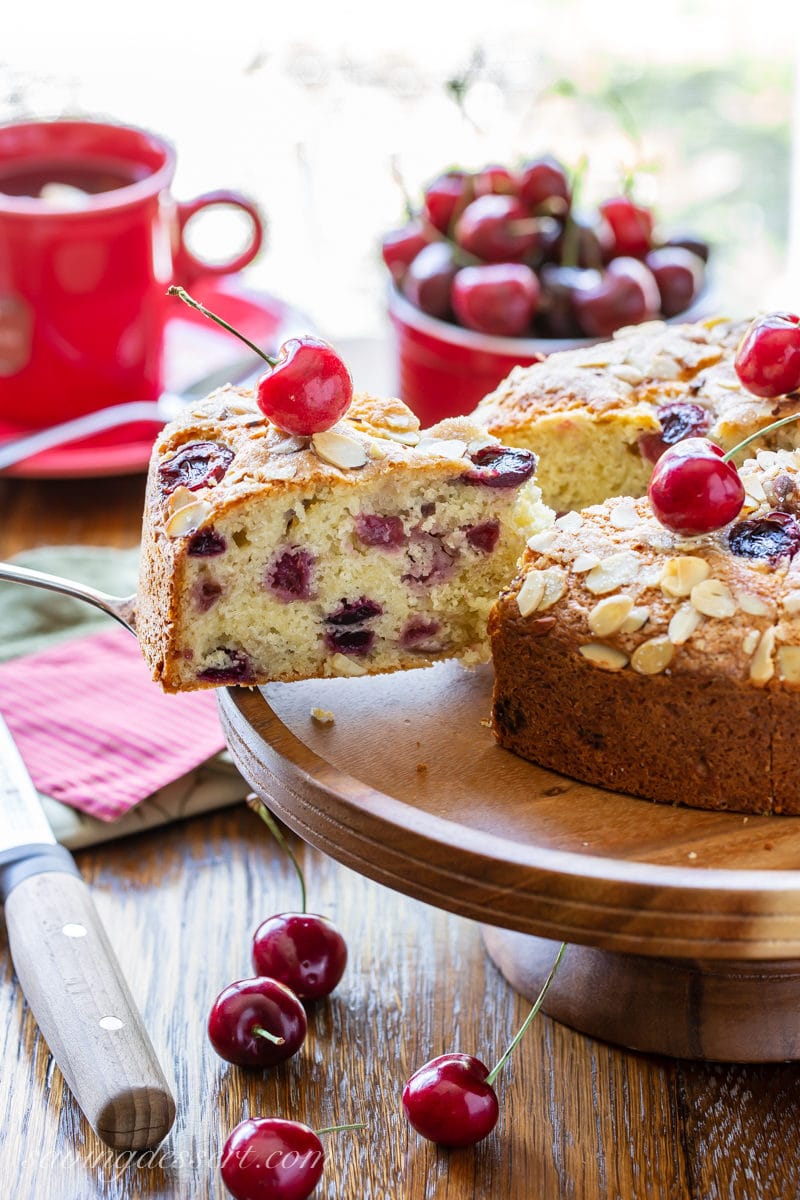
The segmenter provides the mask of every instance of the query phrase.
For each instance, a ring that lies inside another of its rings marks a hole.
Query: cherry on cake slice
[[[608,342],[554,354],[532,367],[517,367],[478,407],[474,416],[488,431],[509,445],[530,449],[541,457],[537,478],[545,502],[557,511],[583,508],[615,495],[643,496],[655,462],[666,447],[688,437],[705,436],[727,450],[780,416],[800,411],[800,394],[794,393],[777,403],[746,391],[734,368],[736,352],[748,322],[712,321],[678,325],[654,322],[621,330]],[[792,425],[769,436],[749,450],[793,448],[800,443],[800,426]]]
[[[166,691],[337,675],[358,675],[423,666],[454,655],[471,662],[488,659],[487,614],[499,591],[512,576],[527,535],[552,521],[534,481],[535,456],[527,450],[507,449],[468,419],[453,419],[421,432],[416,416],[400,401],[357,396],[345,417],[328,430],[309,437],[287,436],[263,416],[251,391],[224,387],[166,429],[156,443],[149,469],[137,609],[137,634],[153,676]]]
[[[800,773],[796,747],[800,694],[800,451],[760,451],[740,469],[746,500],[738,518],[713,533],[687,539],[658,523],[646,499],[613,499],[564,516],[530,539],[518,574],[492,611],[489,624],[495,672],[493,730],[499,744],[536,763],[582,781],[658,801],[758,813],[800,813]]]

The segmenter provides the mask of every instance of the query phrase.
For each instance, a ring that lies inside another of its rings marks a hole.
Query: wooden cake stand
[[[489,727],[491,668],[467,671],[453,662],[410,673],[272,685],[260,691],[234,688],[220,691],[220,713],[231,754],[243,775],[276,814],[301,837],[363,875],[420,900],[481,922],[487,951],[511,984],[528,996],[537,994],[562,939],[570,944],[544,1008],[550,1016],[590,1035],[643,1051],[722,1061],[765,1062],[800,1058],[800,818],[758,817],[660,805],[581,784],[534,766],[495,746]],[[643,728],[636,753],[645,758],[648,739],[660,736],[656,728]],[[323,725],[311,716],[312,708],[332,711],[335,722]]]

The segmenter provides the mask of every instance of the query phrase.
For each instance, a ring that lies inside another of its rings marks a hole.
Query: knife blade
[[[16,974],[31,1011],[75,1099],[100,1138],[114,1150],[141,1150],[155,1145],[166,1136],[175,1118],[175,1101],[90,894],[69,851],[56,842],[22,758],[0,714],[0,900],[4,905],[9,947]]]

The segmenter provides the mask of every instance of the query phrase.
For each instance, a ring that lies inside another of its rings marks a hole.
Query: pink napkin
[[[178,779],[220,751],[225,746],[212,691],[166,696],[151,679],[135,640],[127,631],[113,629],[58,644],[54,647],[0,665],[0,709],[38,790],[93,817],[111,822],[162,787]]]

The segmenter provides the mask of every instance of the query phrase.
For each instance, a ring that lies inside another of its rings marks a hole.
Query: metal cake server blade
[[[3,903],[10,951],[20,985],[41,1031],[75,1099],[100,1138],[114,1150],[139,1150],[156,1145],[166,1136],[174,1120],[176,1104],[89,892],[70,853],[56,842],[40,804],[36,790],[4,720],[0,716],[0,899]]]

